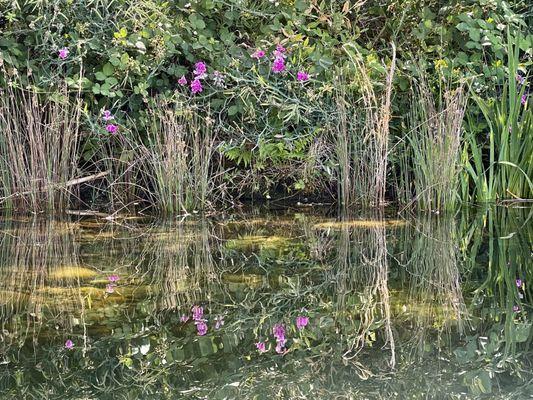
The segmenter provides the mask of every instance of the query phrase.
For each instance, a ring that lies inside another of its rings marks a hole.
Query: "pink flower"
[[[180,318],[180,322],[185,323],[189,320],[189,316],[185,314],[183,314]]]
[[[58,51],[58,55],[60,59],[64,60],[68,57],[69,53],[69,51],[67,47],[63,48]]]
[[[203,318],[203,314],[204,312],[203,307],[195,305],[195,306],[192,307],[193,320],[198,321],[202,319]]]
[[[284,343],[278,342],[275,348],[275,351],[279,354],[283,354],[287,351],[286,350],[284,346]]]
[[[106,131],[112,134],[116,134],[118,130],[118,126],[113,124],[108,124],[106,127]]]
[[[297,80],[301,82],[307,81],[309,79],[309,75],[305,72],[303,71],[299,71],[297,74]]]
[[[522,95],[521,99],[521,103],[522,105],[526,105],[527,101],[527,95],[525,94],[523,95]]]
[[[279,58],[284,58],[287,56],[285,55],[286,49],[280,44],[279,43],[276,47],[276,49],[273,53],[274,57]]]
[[[191,90],[193,94],[199,93],[203,91],[203,88],[201,82],[198,78],[195,78],[191,83]]]
[[[196,324],[197,328],[197,331],[198,335],[203,336],[207,333],[208,328],[206,323],[202,321],[201,321]]]
[[[284,58],[280,57],[277,57],[274,61],[272,65],[272,71],[275,73],[279,73],[285,70],[285,63]]]
[[[207,69],[206,65],[203,61],[199,61],[195,64],[195,68],[193,72],[195,74],[193,75],[202,76],[206,73]]]
[[[260,353],[263,353],[267,351],[266,348],[266,344],[263,342],[258,342],[255,344],[257,349]]]
[[[110,294],[114,293],[114,292],[116,285],[112,283],[106,285],[106,293]]]
[[[520,311],[520,307],[518,305],[514,305],[513,307],[513,311],[516,312]]]
[[[73,348],[74,346],[74,344],[72,340],[68,339],[65,343],[65,348],[69,350]]]
[[[114,274],[109,276],[108,277],[108,281],[111,282],[116,282],[120,279],[118,275]]]
[[[262,50],[261,49],[257,49],[251,56],[253,58],[260,59],[264,57],[266,53]]]
[[[112,119],[114,119],[114,117],[109,110],[104,110],[103,113],[103,117],[102,117],[104,121],[108,121]]]
[[[187,84],[188,82],[186,78],[184,77],[186,76],[181,76],[183,77],[179,78],[178,83],[182,86],[188,85]]]
[[[309,319],[307,316],[298,316],[296,319],[296,325],[298,330],[301,330],[308,325]]]
[[[520,279],[516,279],[516,285],[519,289],[522,285],[522,280]]]
[[[219,317],[215,317],[215,329],[217,330],[221,328],[224,324],[224,316],[217,316]]]

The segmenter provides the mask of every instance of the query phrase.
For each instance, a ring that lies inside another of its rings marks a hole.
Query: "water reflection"
[[[467,210],[453,219],[426,215],[406,220],[378,213],[330,218],[311,213],[269,213],[251,217],[235,215],[220,219],[173,221],[116,220],[112,223],[86,219],[62,221],[54,220],[6,221],[2,224],[0,282],[0,398],[342,398],[473,397],[485,393],[506,398],[529,396],[531,375],[531,288],[531,224],[527,222],[530,210]],[[282,356],[276,353],[272,327],[283,324],[285,339]],[[310,317],[306,327],[295,325],[297,317]],[[265,342],[266,354],[258,353],[255,342]],[[203,315],[192,316],[191,307],[202,307]],[[75,344],[72,350],[64,348],[67,338]],[[119,279],[109,291],[110,275]],[[205,323],[207,331],[199,330],[199,322]]]

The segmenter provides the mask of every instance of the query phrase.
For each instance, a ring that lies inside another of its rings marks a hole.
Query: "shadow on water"
[[[60,399],[205,398],[337,398],[341,399],[442,398],[525,398],[532,395],[531,283],[533,276],[531,259],[532,227],[527,209],[468,209],[453,218],[424,215],[407,219],[390,218],[382,213],[327,218],[318,213],[265,212],[259,215],[235,215],[213,220],[158,221],[126,220],[103,223],[95,220],[5,220],[0,228],[0,398]],[[282,340],[273,336],[274,325],[283,326]],[[264,343],[264,354],[255,347],[258,342]],[[65,348],[66,340],[72,340],[74,348]]]

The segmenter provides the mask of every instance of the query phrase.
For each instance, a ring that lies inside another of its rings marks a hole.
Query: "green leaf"
[[[97,71],[99,72],[96,72],[95,76],[97,80],[102,81],[106,80],[107,76],[101,71]]]
[[[111,63],[106,63],[103,67],[102,72],[107,76],[111,76],[116,71]]]

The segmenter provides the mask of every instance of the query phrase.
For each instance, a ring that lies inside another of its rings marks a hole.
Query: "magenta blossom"
[[[207,332],[208,328],[206,323],[202,321],[198,322],[197,322],[196,326],[197,328],[197,332],[199,336],[204,336]]]
[[[272,65],[272,71],[275,73],[279,73],[285,70],[286,67],[285,64],[284,58],[280,57],[276,57]]]
[[[108,121],[114,119],[114,117],[111,112],[110,110],[104,110],[102,119],[107,122]]]
[[[516,81],[521,85],[523,85],[525,82],[525,77],[520,75],[521,74],[517,74],[516,77]]]
[[[68,48],[64,47],[66,48],[62,48],[58,51],[58,55],[60,59],[64,60],[68,57],[69,53],[69,52]]]
[[[266,344],[263,342],[258,342],[255,344],[257,349],[260,353],[263,353],[267,351],[266,348]]]
[[[114,291],[116,287],[116,285],[112,283],[110,283],[106,285],[106,289],[105,292],[109,294],[115,293],[114,292]]]
[[[106,125],[106,131],[112,134],[116,134],[118,130],[118,126],[113,124],[110,124]]]
[[[108,281],[111,282],[115,282],[119,281],[120,277],[118,275],[114,274],[109,276],[108,277]]]
[[[301,82],[305,82],[305,81],[309,80],[309,76],[306,72],[302,71],[299,71],[297,74],[297,80]]]
[[[68,339],[65,343],[65,348],[69,350],[71,350],[74,346],[74,344],[72,340]]]
[[[276,49],[273,53],[274,57],[279,58],[284,58],[287,56],[285,55],[286,49],[280,44],[279,43],[276,47]]]
[[[193,94],[195,94],[203,91],[203,88],[201,82],[198,78],[195,78],[191,83],[191,90]]]
[[[266,53],[262,50],[261,49],[257,49],[251,56],[253,58],[260,59],[264,57]]]
[[[224,320],[224,316],[217,316],[219,317],[215,317],[215,329],[219,329],[223,326],[225,321]]]
[[[522,285],[522,280],[520,279],[516,279],[516,285],[519,289]]]
[[[522,95],[521,99],[521,103],[522,105],[526,105],[527,101],[527,95],[525,94],[523,95]]]
[[[182,316],[181,314],[180,321],[180,322],[185,323],[189,320],[189,316],[185,314],[183,314]]]
[[[273,334],[276,339],[277,343],[281,345],[282,346],[284,346],[286,342],[285,333],[285,327],[281,324],[276,324],[273,328]]]
[[[298,316],[296,319],[296,325],[298,330],[301,330],[308,325],[309,319],[307,316]]]
[[[198,321],[199,321],[203,318],[203,314],[204,312],[203,307],[195,305],[195,306],[192,307],[193,320]]]
[[[178,83],[179,85],[183,86],[187,85],[188,82],[186,78],[184,77],[186,76],[181,76],[181,78],[179,78]]]
[[[514,304],[513,309],[514,312],[518,312],[520,309],[521,308],[517,305],[515,305]]]
[[[199,61],[195,64],[195,68],[193,72],[195,76],[202,76],[205,74],[206,74],[207,69],[206,65],[203,61]]]

